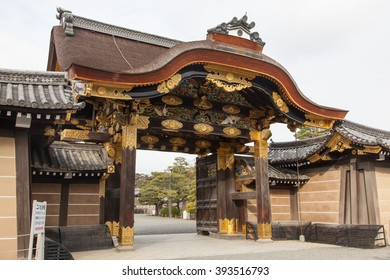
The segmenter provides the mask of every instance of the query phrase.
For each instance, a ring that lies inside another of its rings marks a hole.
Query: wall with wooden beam
[[[0,137],[0,214],[0,260],[12,260],[17,259],[17,224],[16,189],[16,172],[15,139],[11,137]]]
[[[385,226],[386,234],[388,245],[390,241],[390,163],[377,163],[375,168],[375,172],[377,185],[378,198],[380,215],[380,223]]]
[[[300,212],[302,220],[305,221],[329,223],[339,223],[340,188],[340,176],[341,172],[339,168],[331,167],[319,167],[301,171],[311,179],[299,190],[298,196],[300,203]]]
[[[32,183],[32,200],[47,201],[48,206],[47,209],[46,226],[49,227],[68,226],[89,225],[95,225],[99,224],[99,184],[91,184],[51,183]]]

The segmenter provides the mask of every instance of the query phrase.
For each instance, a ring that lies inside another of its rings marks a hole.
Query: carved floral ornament
[[[167,93],[171,91],[173,89],[179,84],[181,80],[181,75],[179,74],[177,74],[168,79],[169,80],[164,81],[158,85],[157,90],[160,93]]]
[[[312,114],[305,114],[305,117],[307,121],[303,124],[310,126],[313,126],[325,129],[330,129],[332,128],[335,121],[335,120],[330,119],[326,119]]]
[[[241,90],[247,88],[252,87],[252,83],[249,80],[255,79],[255,74],[250,72],[235,69],[222,66],[214,65],[205,65],[204,67],[210,74],[207,75],[206,79],[210,81],[216,85],[216,86],[221,88],[228,92],[232,92]]]
[[[129,94],[125,94],[125,92],[131,91],[134,87],[129,85],[127,86],[121,86],[119,85],[114,87],[107,85],[103,85],[91,83],[89,83],[86,90],[86,95],[88,96],[92,96],[105,98],[112,99],[126,100],[130,100],[132,99],[130,95]]]
[[[176,96],[170,95],[166,95],[162,97],[162,101],[166,104],[172,106],[177,106],[182,104],[183,102],[184,101],[180,98]]]

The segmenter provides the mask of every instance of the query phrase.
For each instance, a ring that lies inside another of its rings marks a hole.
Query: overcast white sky
[[[46,70],[50,34],[52,26],[57,25],[56,7],[60,6],[72,11],[76,15],[136,30],[186,41],[203,40],[209,28],[230,20],[235,16],[240,18],[247,12],[248,20],[256,23],[254,30],[259,32],[260,36],[266,44],[263,52],[283,65],[290,73],[303,93],[311,100],[322,105],[350,110],[346,119],[390,132],[389,98],[390,88],[386,85],[390,78],[390,1],[382,0],[293,0],[239,0],[204,0],[190,1],[168,0],[163,1],[69,0],[19,0],[7,1],[1,0],[0,19],[0,68],[35,70]],[[148,173],[153,170],[163,171],[177,155],[159,154],[148,152],[139,152],[137,156],[138,168],[137,172]],[[273,128],[273,141],[293,140],[292,134],[282,127]]]

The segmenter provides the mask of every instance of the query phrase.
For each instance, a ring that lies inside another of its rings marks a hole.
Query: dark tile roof
[[[76,109],[80,109],[85,106],[84,102],[78,103],[74,103],[70,88],[65,73],[53,72],[24,71],[4,69],[0,69],[0,106],[25,107],[35,109],[54,109],[59,110]]]
[[[373,128],[352,122],[351,121],[343,120],[336,124],[334,128],[337,132],[354,143],[359,145],[380,146],[387,149],[390,149],[390,131],[386,131]]]
[[[269,164],[268,166],[269,174],[269,182],[273,184],[273,183],[284,184],[295,184],[297,181],[297,173],[293,170],[276,167]],[[242,179],[245,180],[252,178],[253,179],[255,175],[254,157],[248,157],[236,156],[236,176],[242,176]],[[308,176],[301,174],[299,175],[299,179],[302,183],[310,179]]]
[[[106,170],[108,165],[112,164],[112,160],[108,156],[106,151],[102,145],[92,144],[80,144],[55,141],[47,149],[42,149],[32,148],[32,160],[31,164],[33,168],[43,171],[56,171],[60,172],[77,171],[93,171]]]
[[[322,149],[330,138],[331,134],[323,136],[304,140],[287,142],[271,143],[269,150],[269,162],[272,164],[291,163],[289,162],[296,163],[297,159],[300,162],[305,161],[309,157]]]
[[[70,11],[61,8],[57,8],[57,16],[64,30],[62,31],[68,36],[74,36],[74,28],[84,29],[109,35],[128,39],[136,41],[155,45],[169,48],[181,42],[178,40],[172,39],[156,35],[133,30],[121,27],[100,22],[75,15]]]
[[[344,137],[356,145],[365,146],[379,146],[386,150],[390,150],[390,132],[373,128],[345,120],[334,123],[333,130],[330,131],[328,135],[299,141],[284,142],[276,143],[271,143],[269,150],[269,163],[279,165],[288,164],[296,164],[297,159],[301,163],[307,161],[308,158],[316,153],[321,151],[326,146],[333,135],[337,133]]]
[[[123,72],[132,70],[153,61],[169,49],[174,46],[181,43],[180,41],[116,26],[77,16],[68,11],[62,9],[58,9],[58,17],[62,25],[53,27],[51,35],[51,45],[48,66],[48,70],[54,70],[55,64],[52,60],[54,56],[58,59],[58,63],[62,69],[67,70],[72,64],[111,72]],[[51,47],[55,45],[55,50]]]

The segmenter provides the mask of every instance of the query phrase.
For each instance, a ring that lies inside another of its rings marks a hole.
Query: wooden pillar
[[[134,243],[134,201],[136,165],[136,156],[137,134],[137,124],[138,116],[136,113],[132,113],[127,119],[126,124],[122,129],[122,165],[120,175],[120,204],[119,215],[120,237],[119,241],[121,246],[132,246]]]
[[[23,258],[27,257],[29,245],[29,239],[31,211],[31,193],[30,154],[30,150],[29,133],[28,129],[20,128],[15,128],[15,141],[16,163],[16,190],[17,212],[17,232],[18,236],[17,240],[18,246],[18,258]]]
[[[271,209],[270,196],[269,185],[268,162],[268,145],[267,140],[271,137],[272,133],[269,129],[264,129],[260,131],[255,130],[250,132],[251,140],[254,141],[254,155],[255,167],[256,189],[257,211],[258,235],[258,239],[272,239],[271,214]]]
[[[69,193],[69,183],[62,183],[61,186],[60,208],[59,217],[59,226],[67,226],[68,217],[68,213]]]
[[[109,228],[112,236],[119,237],[119,193],[120,179],[121,161],[116,161],[114,168],[110,174],[104,175],[107,179],[102,178],[100,182],[100,188],[99,195],[101,196],[101,200],[104,200],[104,203],[101,203],[101,208],[105,207],[101,214],[103,221]],[[117,153],[118,151],[121,155],[121,149],[118,149]]]
[[[238,227],[239,209],[235,202],[231,199],[230,194],[235,191],[234,168],[234,154],[231,148],[228,143],[221,143],[221,148],[218,149],[217,154],[218,158],[217,163],[217,176],[218,212],[219,232],[224,233],[233,234],[238,232]]]

